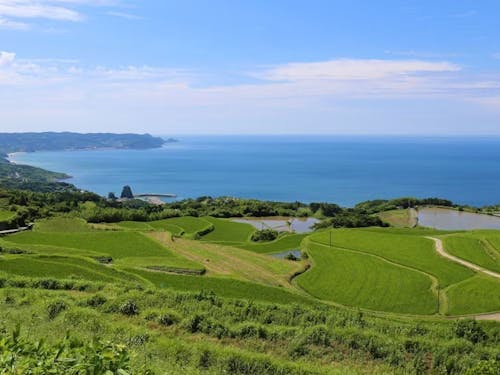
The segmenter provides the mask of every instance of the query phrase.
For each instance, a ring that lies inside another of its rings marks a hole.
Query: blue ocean
[[[267,200],[312,202],[317,201],[335,202],[344,206],[350,206],[365,200],[406,196],[447,198],[462,204],[483,205],[500,203],[500,138],[447,138],[312,136],[178,136],[179,143],[171,143],[160,149],[144,150],[108,150],[23,153],[14,155],[11,160],[69,174],[74,177],[68,181],[82,188],[104,195],[111,191],[119,194],[123,185],[130,185],[135,193],[175,193],[179,199],[202,196],[231,196]]]

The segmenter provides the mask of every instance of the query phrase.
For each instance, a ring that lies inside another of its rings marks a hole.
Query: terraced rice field
[[[58,279],[81,279],[91,281],[113,282],[134,281],[139,280],[132,275],[101,265],[94,261],[70,257],[20,256],[11,256],[0,260],[0,271],[20,276],[45,278],[50,277]]]
[[[312,295],[318,298],[350,306],[360,307],[369,309],[402,313],[425,314],[434,314],[437,310],[437,299],[432,290],[432,279],[423,273],[396,265],[376,256],[370,255],[335,247],[331,248],[321,244],[311,242],[308,246],[308,250],[314,261],[313,268],[297,278],[298,285]]]
[[[424,230],[425,236],[415,234],[412,229],[390,229],[386,231],[382,229],[340,229],[331,231],[332,247],[330,247],[330,231],[313,234],[307,239],[309,252],[314,262],[313,268],[297,279],[298,284],[312,295],[347,305],[349,303],[366,308],[394,312],[404,312],[418,314],[429,314],[438,312],[442,314],[466,314],[496,311],[500,310],[500,282],[494,278],[481,275],[466,267],[440,256],[437,252],[432,239],[427,237],[430,233]],[[450,234],[447,238],[453,238],[463,234]],[[395,297],[401,290],[408,291]],[[380,261],[376,265],[371,257]],[[399,268],[397,271],[389,265]]]
[[[211,223],[203,218],[189,217],[183,217],[173,218],[151,222],[147,223],[152,227],[157,230],[165,230],[177,235],[184,234],[189,237],[195,236],[197,233],[202,232],[207,230],[211,227]]]
[[[133,230],[140,231],[151,231],[156,229],[147,222],[124,221],[123,221],[116,224],[115,225],[121,229]]]
[[[469,269],[438,254],[431,236],[441,238],[447,251],[451,254],[494,271],[499,269],[497,254],[500,247],[500,231],[447,232],[425,229],[391,228],[340,229],[319,231],[309,234],[286,234],[271,242],[254,243],[249,240],[255,228],[248,224],[208,217],[182,217],[149,222],[123,222],[114,224],[90,225],[80,219],[58,217],[37,222],[34,230],[0,238],[0,245],[5,251],[0,257],[0,272],[19,276],[68,278],[109,282],[131,282],[183,290],[211,290],[223,296],[280,302],[321,300],[330,303],[384,312],[427,315],[437,314],[448,315],[476,314],[500,310],[500,281]],[[308,253],[310,259],[297,262],[272,258],[269,254],[302,248]],[[204,276],[175,275],[167,272],[185,272],[189,270],[207,272]],[[112,264],[104,266],[93,259],[112,258]],[[20,251],[29,252],[24,254],[12,254]],[[310,269],[303,273],[308,262]],[[291,282],[292,275],[299,275]]]
[[[392,210],[379,213],[378,215],[383,221],[388,223],[393,226],[406,228],[413,227],[416,223],[416,214],[415,214],[407,209],[398,209],[396,210]]]
[[[176,275],[138,270],[129,270],[132,272],[151,282],[156,286],[160,288],[168,288],[185,291],[200,291],[213,292],[218,295],[229,298],[241,298],[254,301],[264,301],[285,304],[291,303],[304,304],[315,304],[312,299],[281,289],[233,279],[229,278],[223,278]]]
[[[445,259],[441,257],[436,253],[433,241],[424,237],[399,234],[352,229],[341,229],[332,231],[332,243],[335,247],[339,247],[379,256],[393,262],[425,272],[437,278],[440,286],[445,287],[454,283],[459,282],[473,276],[474,272],[467,268]],[[324,244],[329,244],[330,238],[329,232],[324,232],[310,236],[311,240]]]
[[[200,238],[204,241],[233,244],[248,242],[255,229],[252,225],[243,223],[234,222],[227,219],[221,219],[209,217],[203,219],[213,224],[214,230]]]
[[[479,274],[462,282],[452,285],[447,291],[449,302],[449,309],[447,313],[450,315],[457,315],[500,311],[500,282],[493,278]]]
[[[472,233],[452,235],[443,238],[443,243],[446,251],[450,254],[468,261],[495,272],[500,273],[500,252],[496,246],[500,246],[500,242],[496,233],[488,232],[472,232]]]
[[[67,232],[71,233],[76,232],[90,232],[94,230],[85,220],[76,218],[57,217],[55,218],[38,221],[34,227],[34,231],[39,232]]]
[[[303,239],[307,237],[307,234],[290,234],[279,238],[275,241],[262,243],[246,243],[237,246],[257,253],[276,253],[285,251],[290,250],[300,249],[301,245]]]
[[[197,269],[201,267],[191,261],[176,255],[160,244],[141,233],[132,231],[112,232],[99,231],[87,232],[34,232],[26,232],[10,236],[3,241],[7,246],[14,245],[18,248],[30,250],[43,254],[47,248],[51,254],[55,252],[69,256],[74,255],[86,255],[92,257],[111,257],[114,263],[120,265],[138,265],[149,266],[153,264],[172,267]]]
[[[207,275],[229,277],[236,279],[250,281],[263,284],[291,288],[289,281],[290,276],[306,267],[304,262],[292,262],[273,258],[263,254],[256,254],[250,251],[230,246],[184,239],[177,239],[173,240],[167,233],[161,232],[149,233],[149,236],[156,239],[174,252],[184,257],[204,266],[207,272]]]

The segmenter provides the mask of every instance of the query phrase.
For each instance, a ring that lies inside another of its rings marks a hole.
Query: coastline
[[[20,152],[16,152],[8,153],[6,155],[6,160],[11,164],[16,165],[20,165],[15,159],[16,156],[19,155],[24,154],[27,152],[18,151]]]

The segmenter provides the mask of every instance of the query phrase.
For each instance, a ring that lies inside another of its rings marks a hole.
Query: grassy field
[[[192,292],[165,287],[152,290],[139,290],[112,285],[97,293],[75,293],[71,291],[55,291],[5,288],[0,290],[0,300],[3,353],[14,364],[42,350],[12,350],[13,357],[8,349],[11,333],[17,324],[21,324],[21,334],[18,341],[32,343],[26,349],[37,347],[37,341],[43,338],[46,344],[54,346],[54,356],[60,346],[59,341],[70,331],[72,340],[66,341],[75,346],[81,341],[97,346],[95,338],[119,344],[129,352],[122,359],[122,363],[130,364],[127,373],[145,375],[144,366],[158,374],[214,375],[221,374],[276,375],[362,375],[437,373],[448,363],[451,369],[450,375],[469,374],[496,374],[482,371],[488,365],[494,369],[499,352],[497,342],[498,328],[483,322],[473,325],[466,321],[464,327],[471,327],[470,333],[484,333],[479,343],[474,344],[469,336],[463,337],[455,322],[418,320],[414,318],[385,319],[329,306],[311,305],[288,296],[281,298],[269,291],[272,302],[258,300],[267,292],[255,293],[256,300],[223,299],[194,287]],[[111,348],[94,357],[111,359],[114,352]],[[82,363],[92,363],[94,351],[90,351],[88,362],[80,351]],[[122,307],[131,305],[135,306],[133,312]],[[170,286],[176,284],[175,277],[168,280]],[[253,291],[249,288],[244,295],[252,295]],[[284,301],[276,304],[275,299]]]
[[[195,290],[203,285],[210,286],[220,295],[241,298],[250,285],[283,291],[288,290],[294,296],[305,291],[315,298],[344,305],[372,310],[410,314],[435,314],[438,308],[437,291],[439,287],[441,298],[440,314],[461,314],[487,312],[498,310],[499,283],[476,275],[473,271],[439,256],[435,251],[433,241],[425,237],[430,235],[442,237],[449,252],[491,270],[499,270],[495,258],[500,241],[500,233],[493,231],[459,232],[443,232],[427,229],[389,228],[337,229],[331,231],[333,248],[329,248],[330,231],[325,230],[307,234],[286,234],[271,242],[253,243],[249,239],[255,229],[251,225],[208,217],[182,217],[149,222],[122,222],[114,224],[88,224],[82,219],[59,217],[37,222],[33,231],[0,238],[0,245],[7,253],[28,252],[34,255],[5,255],[2,259],[0,271],[20,276],[67,278],[112,282],[129,280],[131,276],[121,270],[132,269],[136,272],[147,272],[148,279],[157,285],[159,280],[170,280],[177,289]],[[298,262],[272,258],[270,254],[294,249],[306,250],[311,259]],[[187,270],[206,271],[206,275],[198,277],[146,271],[146,268],[169,272]],[[101,258],[112,257],[111,266],[104,266],[88,258]],[[292,284],[289,279],[303,271],[310,262],[313,268],[298,276]],[[199,241],[190,240],[209,230]],[[235,282],[235,290],[227,286]],[[172,238],[171,233],[182,237]],[[468,295],[474,296],[472,303]]]
[[[186,217],[147,222],[88,224],[80,219],[59,217],[37,222],[34,230],[0,238],[0,329],[2,333],[0,366],[45,353],[36,342],[42,339],[55,350],[46,359],[34,361],[42,367],[55,357],[67,331],[72,339],[63,342],[75,348],[79,342],[98,347],[95,339],[110,340],[129,352],[120,361],[131,364],[126,373],[144,375],[146,367],[159,374],[213,375],[222,374],[272,375],[437,374],[497,374],[483,369],[498,369],[500,327],[498,322],[455,321],[444,316],[498,312],[500,308],[500,281],[470,270],[438,256],[429,235],[442,237],[449,252],[485,267],[496,269],[495,257],[500,247],[500,231],[486,231],[451,233],[426,229],[378,228],[324,230],[308,234],[288,234],[268,243],[252,243],[249,239],[254,230],[252,226],[223,219]],[[309,259],[295,261],[273,258],[269,254],[300,248],[308,253]],[[108,346],[97,356],[87,347],[88,360],[78,356],[82,362],[109,360],[116,352]],[[22,339],[8,339],[18,323],[23,328]],[[92,258],[112,258],[111,264],[104,265]],[[194,271],[207,271],[199,277],[185,274]],[[58,366],[72,361],[56,361]],[[331,232],[333,247],[329,246]]]
[[[468,314],[500,311],[500,281],[491,277],[479,274],[462,282],[452,285],[447,291],[449,302],[449,315],[455,315]]]
[[[221,278],[202,276],[195,276],[175,275],[157,272],[153,272],[137,270],[128,270],[148,280],[160,288],[169,288],[184,291],[198,291],[203,290],[207,292],[211,291],[220,296],[230,298],[242,298],[253,301],[264,301],[285,304],[289,303],[312,304],[313,300],[295,293],[291,293],[286,290],[228,278]]]
[[[452,235],[443,238],[443,244],[445,249],[448,253],[473,263],[490,270],[500,273],[500,252],[490,244],[494,243],[499,244],[494,238],[498,237],[490,232],[472,232],[472,233]]]
[[[184,235],[182,234],[186,233],[184,229],[181,227],[177,225],[172,223],[168,218],[167,220],[163,220],[155,221],[148,223],[148,225],[157,231],[167,231],[174,235],[179,236]]]
[[[204,231],[211,227],[211,223],[206,220],[202,218],[191,217],[187,216],[188,217],[180,217],[150,222],[149,221],[149,225],[158,230],[166,230],[171,232],[174,234],[179,234],[184,233],[188,236],[193,236],[200,232]],[[180,232],[178,228],[182,229]]]
[[[34,227],[34,231],[41,232],[90,232],[94,230],[85,220],[76,218],[71,218],[57,217],[54,218],[37,221]]]
[[[156,239],[174,252],[184,257],[204,266],[207,271],[207,275],[221,276],[260,283],[275,286],[291,287],[288,281],[291,275],[305,267],[305,263],[272,258],[268,256],[254,253],[250,251],[233,247],[201,241],[195,241],[184,239],[172,239],[167,233],[150,233],[149,236]]]
[[[290,234],[278,238],[277,240],[271,242],[261,243],[246,243],[237,246],[257,253],[276,253],[285,251],[290,250],[300,249],[302,240],[308,235],[306,234]]]
[[[10,256],[0,260],[0,271],[15,275],[29,277],[51,277],[57,279],[81,279],[91,281],[113,282],[114,283],[126,281],[137,281],[138,279],[132,276],[97,263],[90,260],[81,259],[73,257],[58,257],[30,256],[25,255],[21,256]]]
[[[436,253],[432,240],[418,236],[413,235],[397,234],[393,232],[358,230],[354,229],[341,229],[332,231],[332,242],[334,246],[341,247],[379,256],[387,259],[393,262],[425,272],[437,278],[440,286],[445,287],[454,283],[459,282],[473,276],[474,272],[467,268],[445,259],[441,257]],[[311,235],[311,240],[328,245],[330,236],[328,231]],[[407,232],[412,231],[407,228]]]
[[[113,258],[113,263],[120,265],[148,266],[153,264],[171,267],[198,269],[203,267],[191,261],[176,255],[159,243],[138,232],[129,231],[111,232],[100,231],[88,232],[42,232],[34,231],[13,235],[4,240],[4,243],[16,245],[21,248],[32,249],[43,254],[44,247],[55,248],[66,255],[82,255],[108,257]]]
[[[116,224],[114,224],[122,229],[132,230],[143,231],[151,231],[156,229],[147,222],[124,221],[123,221]]]
[[[437,306],[436,295],[431,291],[432,283],[431,278],[419,272],[393,264],[376,257],[343,249],[331,248],[315,243],[309,243],[308,248],[310,255],[314,260],[314,265],[312,269],[297,278],[297,282],[302,288],[315,297],[351,306],[356,306],[374,310],[378,310],[402,313],[425,314],[432,314],[436,312]]]
[[[416,222],[415,217],[408,209],[400,209],[396,210],[385,211],[377,214],[383,221],[388,223],[392,226],[397,227],[401,227],[406,228],[415,226]]]
[[[0,209],[0,222],[8,221],[15,217],[16,215],[16,213],[9,211]]]
[[[214,230],[201,238],[200,240],[220,243],[224,243],[228,242],[233,244],[239,242],[243,243],[249,241],[251,235],[255,230],[255,228],[249,224],[234,222],[227,219],[216,219],[218,218],[205,217],[204,219],[209,222],[214,226]]]

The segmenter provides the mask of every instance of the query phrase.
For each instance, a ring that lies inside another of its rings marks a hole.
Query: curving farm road
[[[481,272],[490,276],[500,279],[500,274],[489,270],[479,266],[475,264],[449,254],[444,249],[443,243],[440,239],[432,237],[426,237],[429,239],[433,240],[435,244],[435,248],[438,253],[442,256],[453,261],[471,269],[477,272]],[[481,320],[487,320],[500,321],[500,312],[495,313],[474,314],[474,319]]]
[[[471,269],[477,272],[481,272],[490,276],[500,279],[500,274],[479,266],[473,263],[469,262],[457,257],[450,254],[445,251],[441,239],[433,237],[425,237],[432,240],[433,240],[435,244],[435,248],[438,253],[442,256],[453,261]]]

